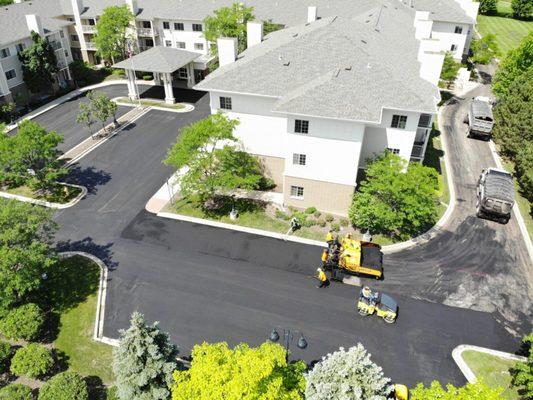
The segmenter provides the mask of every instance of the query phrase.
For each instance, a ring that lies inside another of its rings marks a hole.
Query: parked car
[[[494,121],[492,110],[492,101],[487,97],[478,96],[474,98],[469,108],[469,110],[464,120],[464,122],[468,124],[467,137],[480,137],[487,140],[491,138]]]
[[[497,220],[505,224],[508,222],[511,216],[511,211],[515,201],[514,196],[514,185],[512,175],[508,172],[504,170],[493,168],[489,168],[482,171],[477,184],[477,192],[476,213],[478,217],[486,217]]]

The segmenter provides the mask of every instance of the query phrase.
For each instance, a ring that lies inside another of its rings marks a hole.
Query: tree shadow
[[[107,388],[104,384],[100,377],[96,376],[86,376],[85,380],[87,384],[89,395],[89,399],[94,400],[108,400],[108,394]]]
[[[441,163],[441,159],[444,155],[444,151],[440,149],[435,148],[434,143],[434,139],[440,137],[441,133],[439,130],[433,129],[430,134],[426,150],[425,157],[423,161],[423,165],[435,169],[441,176],[442,172]]]
[[[102,170],[98,170],[93,167],[86,167],[82,168],[79,164],[76,164],[70,168],[70,172],[66,180],[67,183],[77,184],[86,187],[89,194],[95,194],[98,186],[104,185],[111,180],[111,174],[107,172]]]
[[[69,240],[61,241],[56,244],[56,249],[58,252],[77,251],[88,253],[93,255],[101,260],[107,266],[109,270],[113,270],[119,265],[112,260],[112,249],[113,243],[109,243],[105,245],[96,244],[91,237],[87,237],[81,240],[73,241]]]

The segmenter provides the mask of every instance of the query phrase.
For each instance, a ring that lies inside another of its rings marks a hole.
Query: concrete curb
[[[75,187],[81,190],[80,194],[75,198],[69,202],[64,204],[60,203],[50,202],[44,200],[40,200],[20,195],[17,195],[1,191],[0,192],[0,197],[19,201],[39,205],[45,207],[56,209],[64,209],[69,208],[75,205],[83,198],[87,195],[88,191],[86,187],[78,185],[73,184],[69,184],[60,182],[61,185]]]
[[[93,340],[117,347],[119,343],[118,339],[114,339],[103,336],[103,330],[105,311],[105,305],[107,288],[108,274],[108,268],[102,260],[91,254],[79,251],[68,251],[66,252],[59,253],[59,258],[64,259],[69,258],[77,255],[88,258],[97,264],[100,268],[100,276],[97,301],[95,321],[93,336]]]
[[[505,359],[523,362],[527,361],[526,357],[517,356],[513,354],[500,351],[472,345],[460,345],[453,349],[452,353],[452,357],[463,374],[469,383],[477,383],[477,378],[473,372],[470,368],[466,363],[462,357],[462,352],[469,350],[485,353]]]
[[[513,207],[513,212],[517,220],[518,224],[532,263],[533,265],[533,245],[523,218],[521,214],[520,210],[516,201]],[[494,160],[498,168],[504,169],[501,159],[498,153],[495,145],[492,139],[489,143],[490,150]]]
[[[17,128],[19,123],[25,120],[30,120],[37,117],[70,100],[80,95],[81,94],[91,90],[114,85],[123,84],[127,84],[127,80],[117,79],[118,80],[107,81],[77,89],[74,90],[58,98],[53,100],[49,103],[42,106],[16,121],[12,124],[7,126],[5,132],[7,133]],[[141,85],[147,85],[154,86],[154,83],[136,80],[136,84]]]
[[[169,112],[176,113],[186,113],[194,111],[195,107],[191,104],[187,103],[176,103],[180,104],[184,107],[180,109],[172,109],[164,107],[154,106],[144,106],[150,109]],[[120,97],[115,97],[117,98],[110,99],[118,105],[129,107],[138,107],[138,104],[133,104],[125,102],[119,100]],[[156,101],[160,101],[157,99],[144,98],[143,100]]]

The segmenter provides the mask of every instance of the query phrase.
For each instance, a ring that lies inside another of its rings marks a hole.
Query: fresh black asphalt
[[[265,340],[274,326],[281,326],[301,330],[310,343],[306,351],[294,351],[294,357],[311,361],[341,346],[348,347],[360,342],[368,348],[374,358],[395,381],[412,385],[420,381],[427,383],[436,378],[444,382],[463,383],[464,379],[451,358],[451,349],[460,344],[473,344],[508,351],[516,350],[518,341],[494,318],[494,314],[439,304],[445,291],[454,294],[458,287],[446,286],[458,282],[449,277],[458,274],[463,266],[453,252],[447,270],[434,260],[449,250],[446,240],[462,240],[440,236],[432,247],[428,246],[388,256],[385,284],[400,306],[400,314],[396,325],[389,325],[374,317],[361,318],[355,311],[356,287],[336,283],[324,290],[317,290],[311,278],[320,256],[320,248],[306,245],[160,218],[145,211],[143,206],[172,172],[160,162],[181,127],[209,114],[208,97],[196,100],[194,113],[180,114],[152,111],[85,157],[76,165],[70,179],[89,187],[90,194],[75,207],[57,212],[56,219],[60,226],[57,238],[58,248],[88,251],[104,260],[110,268],[105,314],[104,335],[117,338],[119,329],[126,328],[132,311],[139,310],[150,320],[159,320],[186,357],[196,342],[225,340],[232,344],[242,341],[258,344]],[[491,233],[470,234],[471,228],[476,223],[463,221],[464,232],[456,232],[467,240],[485,240]],[[468,251],[482,243],[463,247],[463,259],[468,260]],[[416,299],[426,297],[434,302]],[[436,293],[432,299],[432,287]]]

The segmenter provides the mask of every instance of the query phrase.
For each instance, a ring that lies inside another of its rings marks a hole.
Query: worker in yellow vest
[[[319,282],[319,285],[317,285],[317,288],[324,288],[328,286],[329,286],[330,282],[322,268],[317,268],[317,273],[315,277]]]

